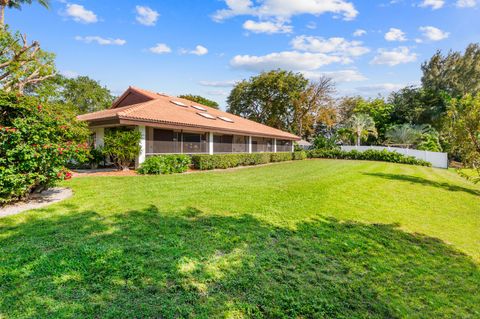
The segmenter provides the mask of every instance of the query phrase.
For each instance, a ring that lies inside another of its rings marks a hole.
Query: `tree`
[[[388,129],[386,133],[386,141],[391,144],[409,148],[414,145],[418,143],[421,138],[421,132],[417,128],[410,124],[406,123],[404,124],[395,125]]]
[[[5,21],[4,17],[5,15],[5,10],[8,6],[8,8],[21,9],[22,4],[30,4],[34,1],[30,0],[0,0],[0,27],[4,29]],[[38,3],[46,8],[49,8],[49,0],[37,0]]]
[[[467,94],[475,95],[480,92],[480,44],[470,44],[466,49],[464,53],[451,51],[447,55],[443,55],[441,51],[437,51],[435,55],[427,62],[422,65],[422,69],[423,75],[421,80],[423,89],[430,91],[437,95],[444,93],[454,98],[462,97]]]
[[[371,135],[373,136],[377,136],[377,133],[374,120],[367,114],[358,113],[353,115],[349,120],[347,125],[356,138],[356,145],[359,146],[361,145],[361,139],[367,137]]]
[[[139,155],[141,148],[140,144],[141,136],[140,132],[136,130],[126,129],[111,129],[106,131],[104,139],[104,144],[103,153],[109,156],[117,168],[124,170],[128,170],[130,165],[134,162],[135,158]]]
[[[76,121],[74,114],[66,112],[57,112],[58,108],[54,105],[45,104],[41,105],[38,98],[0,91],[0,205],[28,196],[31,192],[38,191],[53,185],[58,181],[67,178],[70,174],[65,167],[73,161],[80,162],[85,161],[88,151],[88,146],[86,142],[89,132],[86,123]]]
[[[72,79],[64,78],[61,80],[59,96],[60,101],[77,109],[78,114],[81,114],[93,112],[105,109],[110,107],[114,99],[114,98],[109,89],[98,82],[86,76],[80,76]]]
[[[387,102],[382,98],[376,98],[374,99],[359,99],[358,102],[353,111],[355,114],[360,113],[367,114],[374,120],[379,139],[383,140],[388,127],[392,124],[391,115],[393,109],[393,105]]]
[[[214,101],[203,97],[198,95],[187,94],[185,95],[180,95],[179,98],[187,99],[188,100],[207,106],[217,109],[219,109],[219,105],[218,103]]]
[[[392,122],[397,124],[408,123],[416,125],[425,124],[430,124],[437,128],[441,127],[441,123],[445,114],[446,108],[446,94],[442,92],[436,93],[434,91],[420,87],[408,86],[400,90],[391,94],[388,101],[393,107],[391,114],[391,118]]]
[[[453,152],[459,154],[464,164],[475,169],[480,173],[480,94],[473,96],[468,94],[464,97],[459,99],[452,99],[448,105],[448,117],[449,121],[446,128],[448,135],[449,142]]]
[[[333,100],[332,95],[335,91],[335,86],[331,78],[326,77],[322,77],[317,81],[309,83],[305,90],[301,92],[298,98],[293,101],[293,114],[294,120],[292,129],[300,136],[307,137],[312,135],[317,125],[324,125],[329,131],[337,122],[337,118],[335,110],[333,107]]]
[[[237,83],[227,100],[229,112],[276,128],[293,132],[297,134],[304,134],[306,126],[312,126],[315,122],[318,108],[329,89],[330,84],[325,82],[318,82],[315,86],[309,85],[308,81],[302,74],[281,70],[276,70],[262,73],[247,80]]]
[[[54,63],[54,54],[41,50],[40,45],[37,41],[28,43],[25,35],[18,33],[11,34],[6,28],[0,31],[0,64],[0,84],[6,92],[10,92],[14,91],[22,94],[27,90],[32,88],[38,85],[44,81],[56,75],[56,71]]]

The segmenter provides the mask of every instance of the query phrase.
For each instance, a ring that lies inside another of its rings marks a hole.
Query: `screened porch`
[[[145,134],[146,156],[165,154],[207,154],[240,153],[283,152],[292,152],[292,141],[261,137],[225,134],[178,131],[146,127]]]

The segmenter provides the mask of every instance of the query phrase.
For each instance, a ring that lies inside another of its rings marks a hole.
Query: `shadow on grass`
[[[459,192],[463,192],[478,196],[480,195],[480,191],[476,190],[476,189],[464,187],[445,182],[438,182],[419,177],[415,176],[398,174],[376,173],[364,173],[364,175],[378,177],[386,179],[391,180],[403,181],[412,183],[435,187],[450,191]]]
[[[472,260],[436,239],[404,233],[392,225],[370,225],[352,222],[342,222],[331,218],[302,223],[294,230],[275,227],[246,215],[238,218],[206,215],[193,207],[179,213],[161,212],[153,206],[141,211],[132,211],[105,218],[93,211],[79,212],[70,215],[31,220],[23,224],[0,226],[0,316],[51,318],[65,317],[116,318],[211,318],[219,317],[296,318],[382,318],[418,317],[427,318],[475,317],[480,315],[480,270]]]

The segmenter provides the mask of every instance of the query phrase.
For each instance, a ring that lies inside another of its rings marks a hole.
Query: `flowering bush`
[[[64,108],[57,108],[53,105],[40,105],[38,99],[0,91],[0,205],[22,198],[34,191],[39,191],[51,186],[60,180],[71,178],[71,174],[66,168],[67,164],[74,161],[81,162],[87,160],[88,149],[87,138],[89,133],[86,124],[76,121],[73,114],[67,114]]]

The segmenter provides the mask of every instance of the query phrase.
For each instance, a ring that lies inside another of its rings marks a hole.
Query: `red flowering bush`
[[[0,205],[28,196],[31,192],[44,189],[54,185],[57,181],[71,178],[71,173],[66,168],[67,164],[77,162],[83,162],[87,159],[88,151],[87,139],[89,134],[86,124],[76,121],[74,114],[68,114],[65,109],[54,105],[41,105],[36,98],[21,96],[11,93],[0,92]]]

